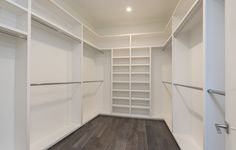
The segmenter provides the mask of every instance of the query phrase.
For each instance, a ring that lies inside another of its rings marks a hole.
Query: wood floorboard
[[[152,120],[142,119],[126,118],[118,117],[104,116],[100,115],[61,141],[55,145],[48,150],[181,150],[173,137],[166,124],[163,120]]]

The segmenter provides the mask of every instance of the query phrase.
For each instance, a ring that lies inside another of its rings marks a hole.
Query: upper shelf
[[[0,3],[1,7],[3,7],[14,12],[21,13],[26,13],[29,11],[27,9],[22,6],[11,0],[1,0]]]
[[[41,24],[45,25],[47,27],[54,30],[67,36],[68,37],[69,37],[74,40],[81,42],[81,39],[72,33],[63,28],[56,24],[50,21],[45,18],[42,17],[37,14],[32,12],[31,17],[32,15],[32,20],[33,20],[40,23]]]
[[[185,15],[181,20],[177,26],[173,31],[173,35],[176,36],[182,31],[185,26],[189,21],[196,13],[199,9],[201,5],[202,1],[200,0],[196,0],[188,11]]]
[[[27,39],[27,33],[18,29],[8,26],[4,25],[5,24],[0,24],[0,31],[3,33],[16,37],[20,38]]]

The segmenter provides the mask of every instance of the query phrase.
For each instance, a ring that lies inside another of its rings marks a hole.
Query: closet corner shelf
[[[202,0],[196,0],[186,14],[177,26],[173,31],[173,35],[176,36],[178,35],[185,25],[191,18],[196,12],[196,9],[197,11],[202,2]]]
[[[26,13],[29,11],[27,9],[22,6],[11,0],[1,0],[0,3],[1,7],[3,7],[15,12],[20,13]]]
[[[33,20],[40,23],[41,24],[49,28],[54,30],[67,36],[74,40],[81,42],[81,39],[75,35],[71,33],[65,29],[48,20],[37,14],[33,12],[32,13],[31,15]]]
[[[163,45],[163,52],[167,47],[172,41],[172,33],[168,38]]]
[[[83,40],[83,44],[84,43],[89,46],[94,48],[99,51],[99,52],[104,53],[101,49],[94,44],[86,40]]]
[[[17,37],[18,38],[27,39],[27,33],[18,29],[8,26],[4,25],[5,24],[0,24],[0,31],[3,33],[7,34],[11,36]]]

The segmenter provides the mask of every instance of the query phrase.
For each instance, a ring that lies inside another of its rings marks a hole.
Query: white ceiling
[[[167,24],[179,0],[65,0],[65,2],[77,12],[83,18],[93,26],[96,30],[113,29],[117,28],[122,29],[129,28],[129,29],[133,26],[135,27],[140,26],[140,29],[146,26],[147,28],[151,26],[155,26]],[[132,6],[133,11],[129,13],[125,11],[127,6]],[[155,28],[151,30],[158,30]]]

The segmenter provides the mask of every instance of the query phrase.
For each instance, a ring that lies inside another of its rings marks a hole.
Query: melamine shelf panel
[[[114,89],[111,91],[116,92],[129,92],[131,90],[123,89]]]
[[[32,11],[31,17],[32,15],[32,19],[46,26],[47,27],[52,29],[69,37],[77,41],[81,42],[81,39],[77,36],[63,28],[56,24],[37,14],[33,12]]]
[[[147,72],[131,72],[132,75],[149,75],[151,73]]]
[[[38,150],[47,149],[64,138],[72,133],[80,127],[82,125],[74,124],[70,124],[68,125],[67,125],[63,128],[52,134],[32,144],[31,143],[30,149],[34,150]]]
[[[134,67],[145,66],[149,67],[151,65],[149,64],[131,64],[131,67]]]
[[[148,98],[138,98],[132,97],[131,100],[134,101],[150,101],[150,99]]]
[[[146,58],[150,58],[150,56],[131,56],[131,59],[135,59]]]
[[[11,11],[19,13],[27,13],[28,11],[28,10],[15,2],[10,0],[1,0],[0,3],[1,7],[5,8]]]
[[[173,35],[176,36],[177,36],[179,32],[183,29],[185,25],[192,17],[196,12],[197,9],[198,11],[201,1],[202,0],[196,0],[189,10],[177,26],[173,31]]]
[[[94,48],[100,52],[104,53],[103,52],[99,47],[98,47],[94,44],[88,41],[84,40],[83,39],[83,43],[89,46]]]
[[[127,64],[114,64],[111,66],[116,67],[129,67],[131,65]]]
[[[113,75],[128,75],[130,73],[128,72],[113,72]]]
[[[50,2],[59,9],[61,10],[59,11],[61,11],[73,20],[80,24],[82,24],[80,21],[69,12],[58,4],[52,0],[49,0],[49,2]]]
[[[0,23],[0,31],[9,35],[21,38],[27,39],[27,33],[21,30],[8,26],[5,25]]]
[[[121,105],[113,104],[112,107],[125,108],[130,108],[130,106],[128,105]]]
[[[131,81],[132,84],[150,84],[150,82],[148,81]]]
[[[132,105],[131,108],[134,109],[148,109],[149,111],[150,107],[148,106],[136,106]]]
[[[112,58],[115,59],[129,59],[131,57],[127,56],[118,56],[120,57],[116,56]]]
[[[129,97],[112,97],[112,99],[123,100],[129,100]]]
[[[113,81],[113,83],[131,83],[128,81]]]
[[[131,92],[144,93],[150,93],[150,91],[148,90],[131,90]]]

